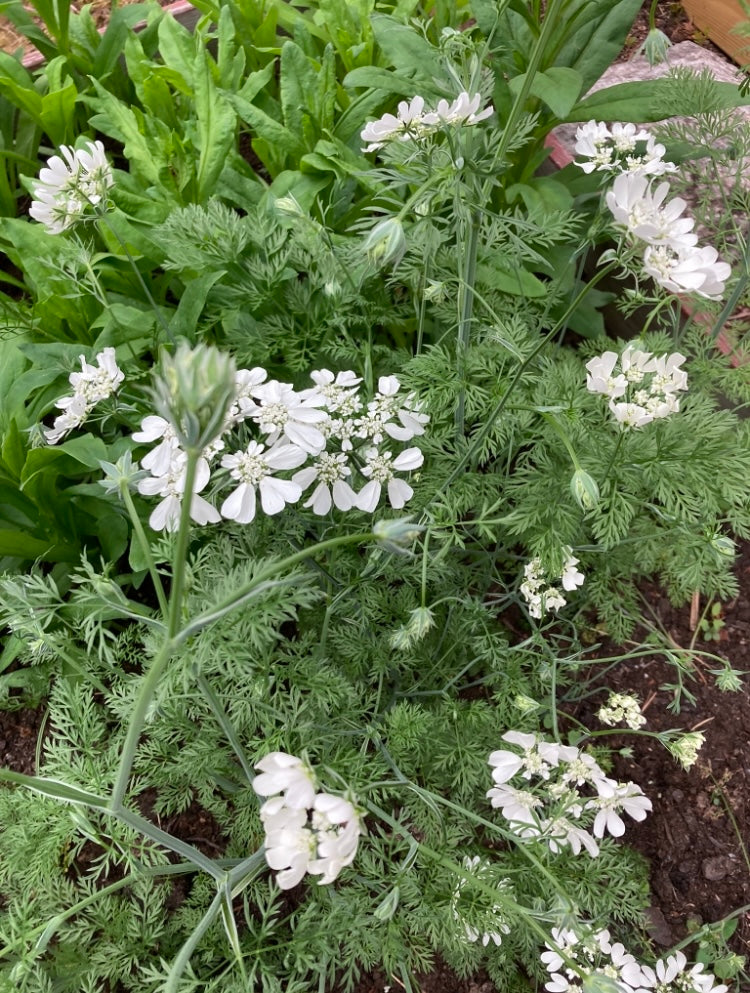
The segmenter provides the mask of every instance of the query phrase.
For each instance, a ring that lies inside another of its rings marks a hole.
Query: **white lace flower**
[[[261,506],[265,514],[271,515],[281,512],[287,504],[299,499],[302,492],[300,485],[292,480],[280,479],[272,474],[277,471],[296,468],[308,457],[303,449],[293,444],[277,444],[267,449],[260,443],[251,440],[245,451],[222,456],[221,464],[239,484],[224,501],[221,508],[221,516],[245,524],[253,521],[257,508],[256,489],[260,494]]]
[[[157,477],[168,473],[173,461],[181,452],[178,441],[173,428],[165,418],[155,415],[148,415],[142,421],[140,430],[133,433],[132,438],[136,443],[150,443],[160,439],[160,443],[145,456],[141,460],[141,466]]]
[[[587,374],[587,391],[595,393],[601,393],[613,398],[617,398],[623,395],[627,389],[627,378],[621,373],[615,376],[614,371],[619,359],[617,352],[605,351],[602,355],[595,358],[586,363]]]
[[[259,366],[251,369],[237,369],[235,376],[235,387],[236,391],[235,398],[227,413],[226,427],[229,428],[253,415],[259,409],[255,398],[257,387],[264,383],[267,377],[267,371]]]
[[[572,549],[566,548],[566,555],[561,576],[561,583],[564,590],[568,592],[573,591],[584,583],[585,579],[585,575],[576,568],[580,560],[572,555]]]
[[[56,402],[56,406],[65,412],[56,417],[52,428],[44,428],[45,437],[49,445],[58,444],[67,434],[81,426],[85,421],[90,411],[90,407],[83,396],[75,395],[70,397],[64,397]]]
[[[44,225],[51,234],[57,234],[74,225],[89,209],[107,201],[108,189],[114,184],[113,176],[101,142],[87,142],[86,147],[78,150],[64,145],[59,148],[63,156],[53,155],[41,170],[33,192],[34,197],[29,212],[31,217]]]
[[[636,821],[643,821],[652,807],[651,801],[635,783],[619,783],[613,780],[606,779],[596,784],[599,796],[586,802],[586,809],[597,810],[592,830],[595,837],[602,838],[607,831],[615,837],[621,837],[625,831],[625,825],[619,814],[623,811]]]
[[[314,799],[313,805],[312,822],[317,844],[317,857],[311,860],[308,871],[313,875],[320,875],[319,885],[327,885],[334,881],[338,876],[343,868],[351,864],[356,854],[361,828],[360,818],[351,802],[344,798],[320,792]]]
[[[347,511],[357,506],[357,495],[346,480],[351,474],[346,453],[332,453],[322,452],[310,466],[303,468],[293,476],[293,480],[303,491],[318,479],[318,484],[310,497],[305,503],[304,507],[311,507],[314,513],[321,516],[327,514],[334,504],[338,510]]]
[[[676,252],[670,245],[647,246],[644,255],[644,271],[664,288],[673,293],[691,292],[708,299],[719,299],[724,295],[726,281],[731,274],[731,268],[727,263],[718,261],[718,252],[711,246],[688,248]]]
[[[427,112],[422,119],[425,125],[438,126],[445,124],[458,125],[474,125],[491,116],[494,111],[493,105],[489,105],[480,111],[482,99],[480,92],[470,95],[467,91],[462,91],[454,101],[450,103],[444,99],[440,100],[434,112]]]
[[[380,119],[368,123],[362,131],[360,136],[362,141],[368,143],[361,151],[367,153],[378,150],[389,140],[395,137],[402,141],[407,141],[421,134],[424,105],[424,99],[420,96],[416,96],[409,102],[403,101],[398,104],[398,110],[396,115],[386,113]]]
[[[290,889],[299,884],[309,870],[310,865],[315,853],[315,837],[313,831],[307,826],[308,818],[306,809],[289,807],[283,797],[273,797],[261,806],[260,814],[265,830],[265,858],[270,868],[277,871],[276,881],[281,890]]]
[[[138,490],[141,494],[151,496],[162,496],[162,500],[152,512],[149,519],[149,526],[156,531],[165,530],[169,532],[176,531],[179,525],[186,480],[185,478],[187,458],[184,452],[179,452],[166,473],[141,480],[138,484]],[[206,459],[200,458],[197,464],[189,517],[196,523],[203,525],[210,523],[218,523],[221,519],[220,515],[210,503],[198,495],[210,481],[210,469]]]
[[[693,993],[727,993],[728,987],[723,984],[716,984],[715,976],[705,972],[702,962],[687,969],[687,959],[683,952],[677,951],[672,955],[658,961],[653,969],[647,966],[641,966],[641,986],[649,990],[655,990],[661,993],[682,993],[686,991]],[[640,990],[636,993],[646,993]]]
[[[269,797],[280,793],[284,794],[284,802],[287,807],[297,810],[312,807],[316,792],[316,784],[314,772],[302,759],[284,752],[275,751],[264,756],[255,766],[261,773],[252,780],[252,787],[257,794],[264,797]]]
[[[248,414],[259,424],[261,432],[268,434],[268,444],[273,444],[282,437],[310,454],[317,454],[325,447],[325,438],[319,426],[327,420],[328,415],[320,408],[325,402],[323,397],[315,391],[308,391],[304,397],[287,384],[275,380],[255,387],[253,394],[259,401],[259,407]]]
[[[584,847],[592,859],[599,855],[599,846],[589,833],[564,816],[560,815],[542,823],[542,833],[551,852],[556,855],[569,846],[573,854],[578,855]]]
[[[395,458],[388,452],[380,452],[373,447],[366,452],[366,463],[362,468],[362,474],[371,479],[358,494],[357,504],[360,509],[366,512],[374,511],[379,501],[383,484],[387,487],[388,499],[393,509],[401,509],[413,494],[413,489],[403,480],[395,477],[395,471],[411,471],[421,466],[423,462],[423,454],[420,449],[413,447],[403,451]]]
[[[611,726],[622,723],[635,731],[646,723],[646,718],[642,715],[638,699],[630,694],[610,693],[607,703],[598,710],[597,716],[602,723]]]
[[[314,390],[304,391],[299,395],[303,396],[315,394],[324,398],[325,406],[329,413],[338,413],[340,417],[352,417],[361,409],[362,403],[358,395],[358,387],[361,382],[361,377],[357,377],[353,371],[343,371],[335,375],[329,370],[323,369],[311,372],[311,378],[316,385]]]
[[[74,395],[60,398],[55,405],[65,413],[57,417],[52,429],[45,429],[45,435],[49,444],[56,444],[68,433],[82,424],[96,404],[110,397],[117,389],[124,379],[124,374],[117,365],[114,348],[108,346],[95,356],[95,365],[87,362],[84,356],[80,356],[82,370],[72,372],[69,377],[69,382],[74,390]]]

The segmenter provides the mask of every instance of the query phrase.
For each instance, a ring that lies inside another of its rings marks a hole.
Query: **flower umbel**
[[[85,147],[77,150],[64,145],[59,148],[62,155],[53,155],[41,170],[33,191],[34,199],[29,210],[30,217],[44,225],[51,234],[57,234],[73,226],[88,213],[106,208],[108,190],[115,182],[101,142],[86,142]]]

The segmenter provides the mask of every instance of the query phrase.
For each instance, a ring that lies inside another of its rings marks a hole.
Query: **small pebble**
[[[734,867],[732,860],[726,856],[716,856],[705,860],[702,862],[702,871],[704,878],[710,881],[717,881],[723,879],[733,871]]]

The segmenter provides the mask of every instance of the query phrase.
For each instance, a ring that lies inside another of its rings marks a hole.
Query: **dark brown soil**
[[[715,922],[750,904],[750,864],[745,840],[750,838],[750,701],[746,674],[742,678],[743,688],[737,692],[721,692],[711,671],[720,669],[720,662],[702,657],[705,652],[728,659],[736,671],[750,672],[750,545],[742,542],[735,571],[743,593],[722,608],[723,628],[718,642],[704,640],[691,629],[691,605],[676,610],[657,588],[645,587],[643,592],[668,645],[688,665],[683,681],[692,701],[684,693],[679,713],[669,712],[678,678],[674,667],[657,654],[626,660],[604,676],[601,695],[593,697],[576,714],[590,729],[603,728],[593,714],[607,697],[604,688],[636,694],[644,704],[647,731],[662,731],[672,728],[702,731],[706,737],[695,766],[687,773],[665,749],[651,738],[631,735],[605,739],[608,746],[631,749],[632,757],[615,757],[615,771],[620,778],[635,780],[653,801],[653,811],[644,822],[629,824],[625,840],[651,862],[652,936],[655,942],[669,947],[705,923]],[[731,946],[738,954],[750,955],[750,907],[742,914]],[[644,640],[648,632],[638,632]]]

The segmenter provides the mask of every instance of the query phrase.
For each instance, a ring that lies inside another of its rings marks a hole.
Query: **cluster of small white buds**
[[[686,771],[690,770],[698,759],[699,752],[705,741],[705,735],[701,731],[685,732],[675,739],[667,742],[667,747],[670,753],[682,766]]]
[[[481,94],[462,91],[452,103],[442,98],[433,111],[426,110],[424,98],[418,95],[407,101],[399,102],[397,115],[387,113],[377,120],[368,123],[361,133],[361,139],[368,144],[361,150],[368,152],[379,150],[389,141],[396,140],[403,142],[420,139],[450,127],[475,125],[492,115],[494,109],[491,104],[480,110],[482,99]]]
[[[717,983],[713,975],[704,971],[704,965],[698,964],[688,967],[687,957],[680,951],[657,961],[653,967],[641,964],[620,942],[613,942],[608,930],[593,931],[580,926],[577,931],[570,928],[554,928],[546,951],[541,954],[541,960],[550,975],[544,987],[550,993],[571,993],[579,991],[605,990],[614,993],[727,993],[729,987]]]
[[[539,558],[534,558],[527,563],[524,569],[524,580],[521,584],[520,591],[527,603],[530,616],[536,619],[541,619],[546,611],[556,611],[568,603],[560,589],[552,583],[557,580],[549,580]],[[564,555],[563,569],[559,581],[564,591],[571,592],[584,583],[585,577],[577,568],[580,559],[573,556],[571,548],[567,547],[563,549]]]
[[[641,712],[639,701],[635,696],[629,694],[611,693],[606,704],[601,707],[597,713],[599,720],[610,727],[619,724],[624,724],[633,730],[637,730],[646,724],[646,718]]]
[[[653,805],[636,784],[620,782],[609,778],[591,755],[574,747],[546,741],[533,734],[509,731],[502,738],[519,750],[499,750],[491,753],[488,760],[495,786],[486,793],[492,807],[500,809],[514,834],[520,839],[544,842],[554,855],[569,847],[576,856],[584,847],[592,858],[600,852],[597,841],[607,833],[620,838],[626,828],[620,814],[624,812],[637,821],[643,820]],[[525,781],[514,787],[510,781],[519,779]]]
[[[108,192],[115,182],[101,142],[87,142],[85,148],[75,149],[64,145],[59,149],[63,156],[53,155],[41,170],[33,190],[33,199],[29,212],[31,217],[44,225],[51,234],[57,234],[73,226],[90,212],[106,208]]]
[[[676,393],[687,390],[687,374],[681,367],[686,357],[678,353],[656,357],[651,352],[643,351],[629,344],[620,355],[609,350],[586,363],[588,392],[603,394],[609,398],[609,407],[616,421],[625,428],[637,428],[679,411],[679,398]]]
[[[70,373],[69,382],[74,391],[72,395],[61,398],[54,405],[64,412],[56,418],[52,428],[43,429],[48,444],[53,445],[60,441],[70,432],[83,424],[92,410],[97,404],[113,395],[123,380],[124,375],[117,365],[114,348],[108,347],[97,354],[94,359],[95,365],[87,362],[84,356],[80,356],[82,371]]]
[[[351,864],[355,857],[362,828],[359,814],[349,799],[318,791],[315,773],[302,759],[284,752],[271,752],[254,766],[261,771],[251,783],[256,794],[267,798],[259,810],[265,833],[265,855],[269,867],[277,872],[276,881],[281,890],[290,889],[299,884],[306,874],[320,876],[319,885],[334,882],[343,868]]]

